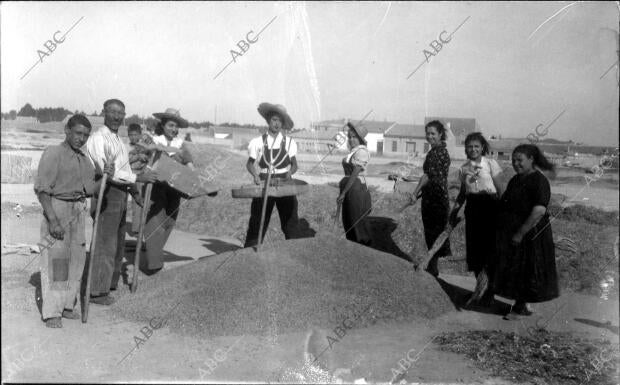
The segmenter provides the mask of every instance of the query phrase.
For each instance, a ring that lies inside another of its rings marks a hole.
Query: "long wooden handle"
[[[271,170],[269,170],[265,183],[263,194],[263,202],[262,206],[260,223],[259,228],[259,241],[257,247],[257,251],[258,251],[263,241],[263,230],[266,212],[266,208],[269,195],[268,196],[268,191],[270,183],[271,177]]]
[[[98,226],[102,203],[108,176],[108,174],[104,173],[101,181],[95,214],[94,224],[90,251],[90,255],[86,280],[86,286],[85,293],[83,297],[82,318],[82,323],[87,323],[89,309],[91,280],[93,265],[95,255]]]
[[[150,206],[153,183],[147,183],[145,194],[143,201],[143,206],[141,211],[139,227],[139,231],[134,260],[134,266],[132,278],[132,283],[130,289],[131,293],[135,293],[138,287],[138,272],[140,268],[140,258],[143,240],[144,229]],[[156,154],[154,150],[149,160],[149,169],[152,165]]]
[[[144,231],[145,224],[146,220],[150,207],[150,203],[153,185],[152,183],[147,184],[141,212],[139,227],[139,233],[135,253],[133,274],[131,288],[131,293],[135,293],[137,289],[138,285],[138,273],[140,266],[140,256],[142,247]]]
[[[335,215],[334,222],[334,227],[336,223],[338,223],[342,206],[342,203],[338,203],[337,206],[336,217]]]

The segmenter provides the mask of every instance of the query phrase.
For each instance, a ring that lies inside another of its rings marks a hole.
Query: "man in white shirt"
[[[90,136],[86,144],[86,153],[97,169],[102,169],[106,160],[114,162],[115,171],[112,177],[108,179],[108,185],[105,190],[99,220],[97,238],[97,247],[95,254],[91,254],[88,263],[93,263],[91,281],[90,301],[97,304],[110,305],[114,302],[114,298],[109,295],[110,291],[116,289],[120,273],[121,266],[124,255],[127,200],[128,191],[132,188],[136,191],[135,182],[146,183],[153,183],[157,178],[156,172],[147,169],[139,175],[134,174],[129,163],[128,150],[117,134],[125,116],[125,107],[122,101],[115,99],[109,99],[104,104],[104,125],[96,132]],[[94,219],[97,202],[101,197],[95,195],[91,202],[91,215]]]
[[[257,185],[263,185],[267,177],[267,173],[271,171],[273,179],[288,179],[298,170],[296,158],[297,146],[295,141],[281,132],[282,129],[291,130],[295,125],[283,106],[263,103],[258,106],[258,111],[267,122],[269,127],[266,133],[251,140],[248,146],[249,157],[245,166]],[[277,206],[281,227],[286,239],[295,238],[298,224],[298,201],[295,195],[280,197],[269,197],[267,201],[265,221],[263,228],[263,238],[267,231],[273,207]],[[244,248],[258,245],[260,221],[263,199],[259,198],[253,198],[251,206],[251,214]]]

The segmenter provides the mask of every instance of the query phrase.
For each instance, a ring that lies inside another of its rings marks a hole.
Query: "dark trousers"
[[[181,196],[177,191],[162,183],[154,183],[151,195],[151,204],[144,228],[144,239],[146,246],[146,266],[141,264],[140,268],[144,267],[150,270],[154,270],[163,268],[163,249],[175,225],[179,209]]]
[[[298,202],[296,196],[287,196],[283,197],[268,197],[265,216],[265,222],[263,226],[263,239],[267,231],[274,205],[277,207],[282,229],[286,239],[291,239],[296,237],[296,231],[298,223]],[[263,198],[253,198],[251,205],[251,214],[244,247],[251,247],[258,244],[258,239]]]
[[[91,281],[91,296],[107,295],[111,289],[115,289],[119,280],[122,261],[124,256],[126,223],[127,195],[126,188],[110,184],[105,188],[96,237],[96,248],[94,255],[92,248],[87,264],[93,262]],[[91,215],[94,220],[98,199],[101,197],[93,197],[91,201]]]

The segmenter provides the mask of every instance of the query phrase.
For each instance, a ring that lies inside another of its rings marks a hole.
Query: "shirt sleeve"
[[[364,170],[365,170],[370,160],[370,156],[369,151],[363,148],[361,148],[355,152],[352,156],[351,159],[351,163],[355,166],[359,166]]]
[[[38,167],[37,176],[35,180],[34,189],[35,193],[38,194],[42,192],[49,194],[51,194],[55,185],[59,167],[59,152],[53,147],[48,147],[42,154]]]
[[[496,177],[498,175],[502,172],[502,169],[499,165],[496,160],[492,159],[489,159],[489,163],[490,171],[492,177]]]
[[[550,185],[546,177],[541,173],[537,171],[536,177],[532,179],[531,194],[532,192],[532,202],[533,206],[542,206],[547,207],[549,203],[551,194],[550,189]]]
[[[289,137],[288,140],[289,138],[288,154],[290,158],[295,157],[297,154],[297,146],[296,141]]]
[[[248,154],[250,158],[256,160],[257,158],[258,160],[260,147],[262,146],[262,139],[260,138],[254,138],[249,142],[248,147]]]

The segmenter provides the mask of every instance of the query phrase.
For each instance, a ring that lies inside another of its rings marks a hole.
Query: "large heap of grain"
[[[113,311],[124,318],[147,323],[154,317],[164,317],[169,310],[174,308],[166,323],[172,330],[184,334],[210,336],[251,334],[262,335],[306,330],[312,327],[333,328],[346,317],[365,312],[355,323],[356,328],[384,320],[426,320],[434,318],[453,309],[451,302],[438,283],[428,274],[414,272],[411,264],[395,256],[334,237],[323,237],[283,241],[264,246],[259,253],[251,248],[237,250],[202,259],[175,269],[165,271],[142,281],[137,293],[124,295],[113,307]]]

